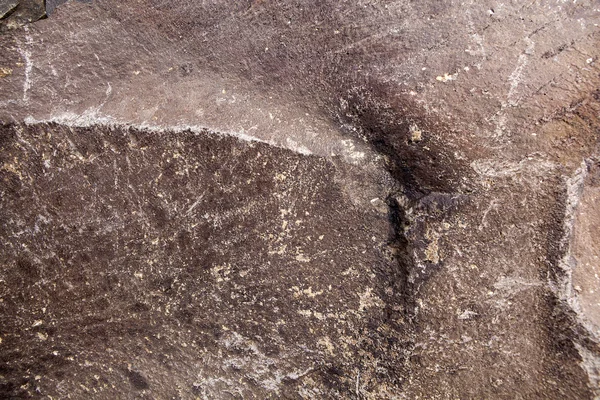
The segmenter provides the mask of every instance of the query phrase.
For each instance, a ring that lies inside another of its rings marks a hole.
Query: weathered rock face
[[[600,395],[598,333],[596,164],[600,126],[600,74],[597,65],[600,10],[595,2],[397,2],[158,2],[146,0],[130,4],[115,1],[61,4],[51,18],[2,33],[0,57],[0,173],[1,263],[0,392],[7,397],[100,398],[591,398]]]
[[[600,196],[598,187],[599,181],[597,160],[589,160],[583,172],[587,172],[584,186],[579,189],[583,191],[580,196],[575,219],[575,231],[572,248],[573,255],[576,259],[577,265],[572,272],[573,287],[578,294],[583,314],[588,319],[592,329],[596,335],[600,337],[600,300],[598,290],[600,286],[599,265],[597,260],[600,256],[600,244],[597,240],[600,236],[597,218],[600,214],[599,204]]]
[[[15,29],[25,24],[37,21],[42,18],[46,17],[46,9],[44,0],[0,0],[0,32],[1,32],[7,29]]]
[[[57,397],[99,394],[116,397],[147,390],[158,398],[198,395],[220,396],[221,389],[246,396],[304,392],[313,396],[341,394],[351,389],[344,376],[357,374],[362,364],[363,384],[385,394],[385,387],[377,387],[382,376],[390,377],[390,386],[407,378],[403,372],[408,336],[400,321],[404,312],[401,301],[384,302],[402,292],[396,289],[397,263],[386,254],[387,214],[353,206],[335,181],[338,167],[323,158],[302,156],[290,151],[201,132],[151,132],[100,128],[72,129],[54,125],[37,125],[29,127],[8,127],[3,130],[2,252],[4,259],[2,302],[2,336],[5,388],[18,394],[37,391]],[[325,392],[312,388],[318,382]]]

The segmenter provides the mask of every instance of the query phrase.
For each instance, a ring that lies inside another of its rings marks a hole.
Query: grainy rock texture
[[[598,137],[600,133],[600,71],[598,67],[600,7],[597,1],[356,1],[134,1],[60,4],[49,19],[1,31],[0,49],[0,395],[10,398],[239,398],[462,399],[499,398],[582,399],[600,396],[598,186]]]
[[[0,33],[6,30],[15,29],[25,24],[36,21],[42,18],[46,17],[46,8],[44,0],[0,0]]]
[[[19,4],[19,2],[15,0],[3,0],[1,1],[0,2],[0,19],[3,19],[10,15],[15,9]]]

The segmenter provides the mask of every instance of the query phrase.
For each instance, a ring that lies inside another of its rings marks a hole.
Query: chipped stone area
[[[581,198],[576,219],[576,235],[573,252],[578,263],[573,272],[573,288],[579,298],[583,314],[588,318],[593,327],[593,333],[600,338],[600,250],[596,239],[600,237],[600,231],[598,231],[597,217],[600,213],[598,206],[600,199],[600,192],[596,186],[587,186]]]
[[[596,388],[600,388],[600,356],[598,349],[600,338],[600,300],[597,293],[600,286],[598,274],[599,257],[597,223],[600,213],[598,206],[599,195],[598,190],[598,161],[595,157],[584,161],[574,176],[570,179],[569,204],[566,222],[568,226],[565,237],[565,255],[562,262],[563,276],[559,292],[562,299],[574,313],[572,319],[574,324],[579,330],[576,346],[582,358],[582,365],[587,372],[591,382]]]

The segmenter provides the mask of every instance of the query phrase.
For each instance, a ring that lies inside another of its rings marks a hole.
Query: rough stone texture
[[[46,0],[46,11],[48,15],[51,15],[58,6],[62,4],[66,3],[67,0]]]
[[[0,32],[11,29],[15,29],[25,24],[36,21],[46,16],[45,0],[17,0],[19,1],[2,0],[0,3]]]
[[[579,399],[600,396],[597,280],[598,256],[597,159],[600,128],[599,7],[596,1],[477,2],[401,1],[354,2],[320,1],[173,2],[111,1],[61,4],[51,18],[3,34],[0,46],[1,193],[1,389],[6,397],[139,398],[560,398]]]
[[[220,391],[263,397],[284,390],[323,395],[297,378],[321,383],[328,393],[341,395],[345,388],[342,376],[355,373],[363,363],[363,383],[378,392],[386,389],[374,386],[377,374],[389,375],[390,382],[403,379],[405,331],[388,325],[389,313],[382,299],[392,287],[397,266],[381,246],[387,239],[387,214],[353,207],[335,182],[336,168],[331,162],[260,144],[248,144],[229,137],[219,138],[204,132],[152,133],[130,130],[89,128],[73,129],[52,125],[38,125],[22,129],[15,127],[2,130],[2,253],[8,261],[2,275],[2,332],[4,389],[20,394],[30,391],[61,398],[70,395],[82,398],[96,393],[116,397],[148,390],[157,398],[198,395],[221,397]],[[370,351],[364,355],[363,342],[373,340]],[[35,143],[35,153],[24,142]]]
[[[575,221],[575,229],[572,253],[577,262],[577,267],[573,271],[573,286],[578,295],[582,312],[589,321],[596,336],[600,336],[600,275],[599,265],[600,249],[600,234],[598,220],[600,213],[600,207],[599,173],[597,160],[591,160],[585,168],[590,170],[586,177],[580,198]]]
[[[0,1],[0,19],[2,19],[8,16],[19,4],[19,2],[15,0],[4,0]]]

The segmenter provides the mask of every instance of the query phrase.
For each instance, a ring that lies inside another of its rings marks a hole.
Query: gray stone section
[[[65,3],[70,0],[46,0],[46,11],[48,15],[51,15],[55,11],[57,7]],[[89,3],[93,1],[91,0],[71,0],[74,1],[85,2]]]
[[[0,33],[7,30],[11,30],[19,28],[21,26],[37,21],[42,18],[46,17],[45,0],[21,0],[17,1],[3,0],[0,3]]]
[[[19,2],[15,0],[1,0],[0,3],[0,19],[4,18],[11,12],[19,5]]]

